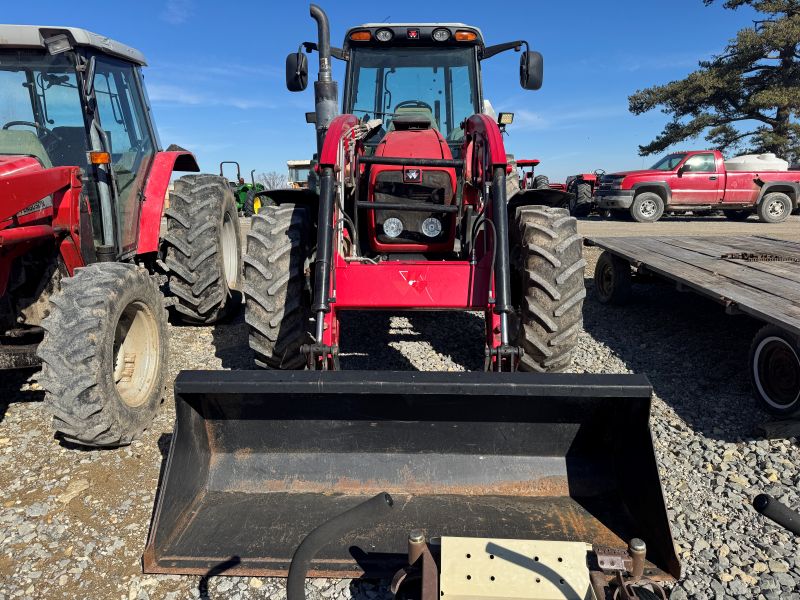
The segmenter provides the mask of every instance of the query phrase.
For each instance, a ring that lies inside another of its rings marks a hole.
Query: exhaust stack
[[[315,4],[310,4],[310,15],[317,22],[318,32],[318,43],[319,65],[318,79],[314,84],[317,142],[317,152],[321,153],[324,138],[331,121],[338,115],[338,84],[332,78],[329,19],[323,9]]]

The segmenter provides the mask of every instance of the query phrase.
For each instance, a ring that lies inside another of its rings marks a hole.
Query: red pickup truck
[[[722,210],[727,218],[741,221],[755,212],[762,221],[773,223],[784,221],[800,203],[800,171],[788,170],[732,171],[725,168],[724,159],[720,151],[705,151],[675,152],[662,158],[651,169],[605,174],[595,192],[595,199],[600,209],[627,210],[638,222],[655,222],[667,211],[677,212],[707,210]]]

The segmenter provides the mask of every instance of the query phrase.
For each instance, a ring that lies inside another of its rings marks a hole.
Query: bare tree
[[[261,173],[256,176],[256,180],[260,183],[264,185],[265,189],[269,190],[274,189],[284,189],[288,187],[288,182],[287,177],[285,174],[274,171]]]

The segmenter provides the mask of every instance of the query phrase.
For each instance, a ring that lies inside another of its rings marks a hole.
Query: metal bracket
[[[503,372],[517,372],[519,362],[524,353],[524,349],[518,346],[504,345],[494,348],[485,348],[485,354],[484,371]]]
[[[338,346],[330,346],[318,343],[313,344],[306,344],[301,347],[301,353],[305,354],[307,358],[307,363],[309,370],[340,370],[339,355],[339,350]]]

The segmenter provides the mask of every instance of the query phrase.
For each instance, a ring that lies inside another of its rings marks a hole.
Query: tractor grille
[[[431,204],[431,212],[375,210],[376,234],[377,238],[381,243],[398,244],[404,243],[427,244],[445,241],[450,233],[451,216],[435,210],[436,205],[449,205],[452,201],[453,193],[450,176],[447,171],[422,169],[421,183],[407,183],[403,181],[403,170],[383,171],[377,174],[374,189],[374,202],[379,203],[424,203]],[[383,222],[392,217],[400,219],[403,224],[403,231],[400,236],[393,238],[386,236],[383,229]],[[422,224],[424,220],[431,217],[438,219],[442,224],[442,232],[435,238],[425,236],[422,232]]]

